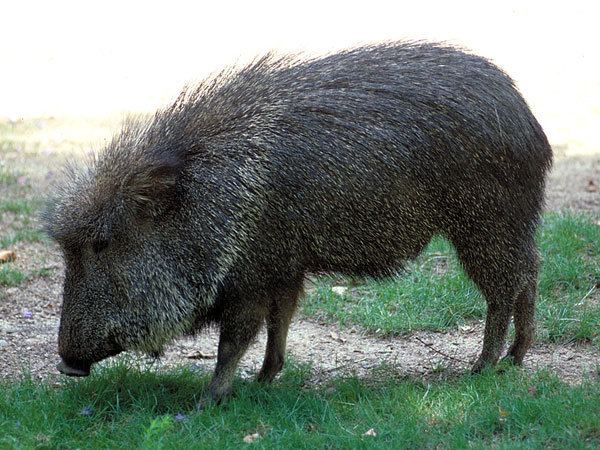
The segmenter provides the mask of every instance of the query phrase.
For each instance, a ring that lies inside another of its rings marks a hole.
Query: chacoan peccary
[[[446,45],[409,42],[367,46],[312,59],[267,55],[240,69],[230,69],[184,91],[174,103],[148,119],[128,121],[100,155],[80,168],[71,168],[49,204],[45,219],[48,232],[61,246],[66,264],[63,306],[59,334],[60,372],[77,376],[88,375],[92,364],[126,349],[158,354],[170,340],[215,324],[220,332],[216,369],[206,397],[217,402],[228,392],[239,360],[265,321],[268,332],[266,355],[257,379],[271,381],[282,368],[288,330],[307,272],[329,271],[376,277],[393,275],[405,261],[418,255],[435,234],[450,239],[465,270],[483,294],[488,307],[481,355],[473,367],[474,372],[499,361],[512,315],[517,333],[506,357],[520,365],[533,340],[538,259],[534,236],[542,208],[545,177],[553,157],[545,134],[509,77],[486,59]]]

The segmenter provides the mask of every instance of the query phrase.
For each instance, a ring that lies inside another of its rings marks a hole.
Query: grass
[[[39,202],[34,200],[28,199],[4,199],[0,201],[0,219],[3,213],[8,213],[26,215],[31,215],[36,211],[39,206]]]
[[[20,215],[8,225],[0,236],[0,250],[11,249],[16,244],[22,242],[33,243],[48,242],[48,238],[43,233],[38,226],[32,223],[31,216],[37,212],[39,201],[31,200],[0,200],[0,221],[3,217],[3,213],[7,212]],[[34,270],[27,274],[14,267],[13,263],[0,264],[0,286],[7,287],[12,287],[17,286],[27,280],[35,277],[48,275],[51,272],[46,268],[42,267]],[[37,261],[41,264],[43,261]]]
[[[0,166],[0,222],[4,221],[3,229],[0,229],[0,250],[5,249],[19,242],[30,242],[32,243],[44,241],[45,237],[41,231],[40,227],[31,219],[38,213],[42,203],[41,199],[32,192],[31,186],[18,184],[18,179],[20,174],[1,165]]]
[[[13,185],[17,183],[17,176],[14,172],[14,171],[6,169],[6,168],[2,166],[4,165],[0,163],[0,186],[9,186]]]
[[[4,226],[0,230],[0,250],[10,249],[16,244],[21,242],[36,243],[48,241],[38,225],[32,218],[37,214],[42,203],[39,197],[31,193],[31,187],[27,184],[21,185],[18,180],[21,174],[0,164],[0,224]],[[14,287],[33,277],[45,276],[50,273],[47,268],[36,269],[27,274],[16,268],[10,263],[0,264],[0,287]]]
[[[17,286],[27,279],[27,276],[23,272],[19,270],[14,268],[9,262],[0,266],[0,286],[9,287]]]
[[[35,278],[42,278],[51,276],[55,273],[54,269],[50,267],[43,267],[37,268],[26,273],[14,267],[13,263],[5,263],[0,266],[0,286],[7,287],[14,287],[19,285],[28,280]]]
[[[7,248],[19,242],[28,242],[33,243],[42,242],[46,242],[48,239],[43,233],[40,229],[33,227],[24,227],[12,230],[0,237],[0,248]]]
[[[486,305],[478,290],[463,272],[450,243],[441,238],[436,238],[416,261],[409,264],[407,272],[401,276],[382,280],[367,280],[357,285],[337,277],[323,277],[315,281],[315,289],[308,295],[303,307],[304,313],[344,324],[353,323],[384,335],[394,335],[419,330],[431,330],[442,331],[454,328],[470,320],[485,318]],[[551,341],[593,341],[600,344],[600,304],[596,290],[600,279],[600,228],[592,217],[580,214],[547,213],[537,239],[542,256],[537,313],[540,338]],[[347,291],[341,295],[333,291],[332,287],[340,284],[349,284]]]
[[[242,441],[246,436],[257,432],[259,436],[252,446],[258,448],[479,448],[494,446],[498,448],[597,448],[600,444],[600,381],[592,380],[578,386],[568,386],[549,373],[540,372],[530,378],[517,370],[510,370],[500,376],[491,372],[434,383],[411,379],[379,378],[381,371],[375,372],[373,379],[337,378],[328,386],[306,388],[309,372],[305,367],[293,366],[286,369],[281,379],[269,386],[237,380],[234,397],[222,405],[197,412],[194,407],[208,378],[183,369],[160,373],[132,369],[120,364],[97,371],[88,379],[67,381],[63,383],[41,382],[27,379],[17,382],[0,381],[0,448],[238,448],[249,446]],[[364,436],[369,429],[374,429],[375,436]]]

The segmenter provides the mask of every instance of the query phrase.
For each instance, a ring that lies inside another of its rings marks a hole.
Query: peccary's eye
[[[92,243],[92,249],[95,254],[98,254],[108,247],[108,241],[101,240],[103,241],[96,241]]]

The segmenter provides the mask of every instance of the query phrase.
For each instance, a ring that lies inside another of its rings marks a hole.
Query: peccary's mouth
[[[91,363],[68,363],[64,360],[60,360],[62,361],[57,365],[57,370],[63,374],[70,376],[77,377],[84,377],[90,374]]]

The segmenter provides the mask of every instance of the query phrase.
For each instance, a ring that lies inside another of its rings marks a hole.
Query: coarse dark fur
[[[434,235],[444,235],[454,244],[465,270],[484,295],[488,305],[483,350],[473,370],[496,363],[502,351],[510,318],[514,314],[516,336],[507,356],[520,364],[532,341],[538,262],[534,236],[542,206],[545,177],[553,158],[545,134],[509,77],[487,60],[452,47],[429,43],[391,43],[359,48],[304,61],[291,57],[266,56],[239,70],[229,70],[185,91],[171,107],[158,112],[149,120],[130,121],[99,156],[83,168],[74,169],[49,205],[46,220],[48,232],[62,246],[67,267],[59,338],[59,349],[65,373],[87,374],[91,364],[123,350],[160,351],[171,339],[215,323],[220,331],[217,367],[207,395],[216,401],[228,392],[238,361],[265,321],[268,329],[267,352],[258,379],[270,381],[282,368],[288,328],[307,272],[330,271],[379,277],[395,273],[403,262],[418,255]]]

